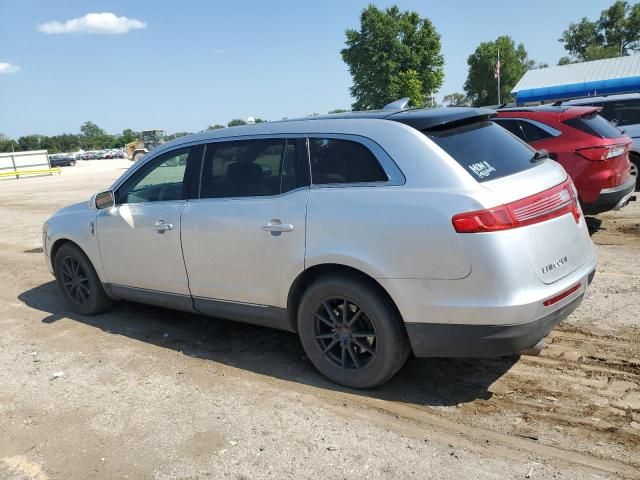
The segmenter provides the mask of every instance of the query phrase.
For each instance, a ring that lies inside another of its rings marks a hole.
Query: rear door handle
[[[261,230],[274,233],[290,232],[293,231],[294,227],[292,224],[285,224],[269,222],[268,224],[261,226]]]
[[[169,223],[167,223],[163,220],[157,220],[153,226],[154,227],[151,227],[159,233],[163,233],[168,230],[172,230],[173,228],[173,224]]]

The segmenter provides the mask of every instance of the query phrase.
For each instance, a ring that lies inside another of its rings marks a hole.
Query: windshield
[[[469,124],[446,130],[425,132],[427,136],[440,146],[470,174],[479,182],[487,181],[506,176],[531,168],[536,165],[532,160],[535,152],[532,148],[498,125],[490,121]]]

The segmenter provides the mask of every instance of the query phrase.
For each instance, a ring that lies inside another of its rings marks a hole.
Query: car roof
[[[174,146],[194,142],[201,142],[215,139],[274,134],[298,134],[314,131],[314,124],[321,125],[325,128],[328,122],[337,126],[343,120],[390,120],[403,123],[422,131],[456,124],[462,122],[474,121],[490,118],[496,114],[493,109],[466,107],[442,107],[429,109],[388,109],[364,111],[356,111],[322,115],[229,127],[222,129],[211,130],[177,138],[161,146]],[[333,133],[341,133],[337,131]]]
[[[594,96],[579,98],[565,101],[561,102],[566,105],[573,105],[590,104],[596,102],[609,102],[614,101],[627,100],[640,99],[640,93],[634,93],[618,94],[610,95]]]
[[[496,111],[501,112],[542,112],[557,113],[561,113],[573,107],[569,106],[559,105],[539,105],[541,106],[519,107],[515,107],[501,108]]]
[[[544,118],[548,120],[561,121],[565,121],[572,118],[600,111],[602,107],[583,105],[585,106],[570,106],[548,105],[541,105],[543,106],[521,107],[498,109],[498,117],[503,115],[515,117],[521,115],[524,117],[537,118]],[[541,114],[539,117],[537,114]]]

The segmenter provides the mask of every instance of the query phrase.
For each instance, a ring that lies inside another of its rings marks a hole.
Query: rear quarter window
[[[534,154],[534,150],[522,141],[516,138],[503,128],[490,121],[483,121],[445,130],[431,131],[425,132],[427,136],[442,148],[474,178],[479,182],[488,181],[520,172],[536,166],[531,160]]]
[[[563,123],[583,132],[600,138],[608,138],[606,139],[618,138],[622,136],[621,131],[615,127],[607,120],[595,112],[590,114],[569,119]]]

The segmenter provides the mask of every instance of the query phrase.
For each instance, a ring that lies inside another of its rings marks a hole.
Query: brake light
[[[576,192],[571,182],[568,178],[565,182],[543,192],[503,205],[493,208],[457,214],[452,219],[453,228],[459,233],[474,233],[491,232],[516,228],[538,223],[570,213],[573,215],[574,219],[578,224],[581,214]]]
[[[593,147],[578,149],[574,152],[586,159],[592,161],[603,161],[623,155],[626,151],[627,145],[613,145]]]

